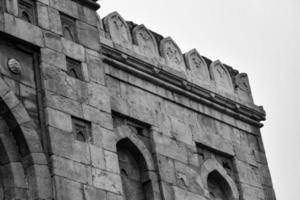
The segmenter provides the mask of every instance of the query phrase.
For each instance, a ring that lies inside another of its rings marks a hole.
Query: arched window
[[[138,149],[130,140],[126,138],[127,139],[123,139],[117,143],[117,151],[119,162],[121,176],[124,194],[126,200],[147,200],[147,192],[149,188],[150,183],[147,179],[146,173],[147,169],[145,160],[143,156]]]
[[[72,32],[68,26],[64,26],[63,29],[63,34],[65,38],[69,40],[74,41],[73,33]]]
[[[231,200],[232,198],[232,193],[229,185],[226,180],[222,177],[222,175],[215,170],[216,171],[212,171],[208,176],[208,178],[207,183],[210,196],[211,199],[214,200]]]

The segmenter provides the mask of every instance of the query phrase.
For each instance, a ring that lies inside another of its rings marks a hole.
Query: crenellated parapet
[[[192,50],[183,54],[180,48],[171,37],[164,37],[147,29],[145,25],[138,25],[124,20],[121,15],[116,12],[114,12],[104,17],[100,23],[103,23],[103,27],[101,39],[102,44],[121,50],[124,54],[133,56],[143,61],[145,61],[161,69],[185,79],[187,84],[194,84],[226,97],[242,103],[246,103],[253,104],[253,100],[247,74],[241,73],[218,60],[212,61],[203,56],[195,49]]]

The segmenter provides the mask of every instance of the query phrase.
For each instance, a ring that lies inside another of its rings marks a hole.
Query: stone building
[[[116,11],[101,19],[95,11],[100,7],[94,0],[0,0],[0,196],[0,200],[24,199],[45,200],[204,200],[214,199],[221,200],[274,200],[275,198],[260,131],[265,115],[263,108],[254,104],[247,75],[219,61],[213,61],[201,55],[195,49],[183,54],[172,38],[162,36],[149,30],[145,26],[125,21]]]

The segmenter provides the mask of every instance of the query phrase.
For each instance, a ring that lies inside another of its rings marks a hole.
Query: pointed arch
[[[117,43],[123,45],[131,45],[132,43],[132,39],[131,35],[130,30],[126,22],[118,12],[112,12],[103,19],[104,26],[106,30],[110,35],[112,40]]]
[[[212,78],[215,82],[218,89],[223,90],[230,93],[233,93],[234,90],[233,85],[232,79],[228,71],[221,61],[217,60],[213,62],[212,62],[209,68]]]
[[[126,197],[126,192],[129,185],[134,185],[129,181],[131,176],[135,183],[139,183],[135,189],[135,191],[141,194],[141,199],[150,200],[155,200],[155,194],[159,190],[157,182],[157,176],[155,170],[154,163],[150,152],[145,145],[136,135],[133,129],[127,125],[121,125],[115,129],[117,137],[117,149],[119,160],[120,169],[120,173],[122,178],[123,184],[123,188]],[[119,159],[126,158],[129,165],[131,165],[130,169],[134,169],[137,170],[133,173],[125,169],[124,164]],[[128,198],[134,198],[130,197],[131,193]]]
[[[35,129],[35,125],[29,116],[24,106],[18,99],[14,93],[9,87],[4,80],[0,76],[0,115],[2,118],[2,127],[7,126],[7,132],[3,132],[2,138],[0,136],[2,154],[0,163],[6,167],[0,167],[5,171],[2,171],[2,178],[4,173],[11,182],[7,182],[13,186],[9,192],[12,194],[19,194],[18,190],[20,188],[18,184],[27,182],[28,184],[23,185],[26,190],[27,187],[29,197],[35,199],[43,199],[50,198],[52,195],[51,187],[49,187],[51,179],[46,157],[43,150],[40,139]]]
[[[192,82],[199,85],[202,85],[203,83],[209,85],[210,83],[210,76],[208,67],[204,59],[203,58],[196,49],[192,49],[192,50],[184,54],[187,70],[186,69],[188,78]]]
[[[150,152],[144,144],[136,135],[132,128],[126,125],[122,125],[116,128],[117,140],[118,141],[119,141],[126,138],[132,142],[140,152],[144,158],[147,165],[148,170],[155,170],[152,156]]]
[[[200,170],[200,174],[203,182],[203,186],[206,191],[206,195],[209,196],[209,181],[213,179],[218,180],[215,182],[221,183],[223,188],[226,192],[226,194],[230,200],[237,200],[239,199],[239,195],[237,187],[232,179],[227,173],[226,171],[218,161],[214,158],[210,158],[203,163]]]
[[[160,43],[160,52],[163,58],[165,58],[166,62],[167,65],[172,68],[176,70],[185,72],[185,68],[186,69],[183,57],[182,52],[179,47],[171,37],[167,37],[167,38],[162,39]]]
[[[152,58],[157,58],[158,56],[158,46],[154,37],[152,33],[142,24],[135,27],[132,32],[133,32],[133,39],[134,43],[138,45],[140,49],[141,52],[146,56]]]

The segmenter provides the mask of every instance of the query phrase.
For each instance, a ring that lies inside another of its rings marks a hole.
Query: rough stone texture
[[[218,61],[213,62],[198,53],[195,49],[183,54],[180,49],[170,37],[165,38],[141,25],[125,21],[116,11],[102,19],[95,12],[96,5],[94,0],[34,0],[37,17],[36,24],[28,23],[19,17],[18,0],[5,0],[5,4],[0,5],[0,172],[0,199],[37,199],[114,200],[135,199],[158,200],[207,199],[220,198],[224,200],[276,200],[260,133],[261,121],[265,120],[264,108],[254,105],[247,74],[238,72],[229,66]],[[75,34],[79,41],[75,42],[63,38],[60,14],[68,15],[75,20]],[[80,80],[70,75],[67,60],[71,59],[80,63],[83,78]],[[83,131],[90,136],[86,141],[77,138],[78,130]],[[76,125],[74,119],[88,125],[83,128]],[[13,66],[7,66],[10,58],[16,59]],[[15,73],[11,68],[20,68],[19,73]]]

